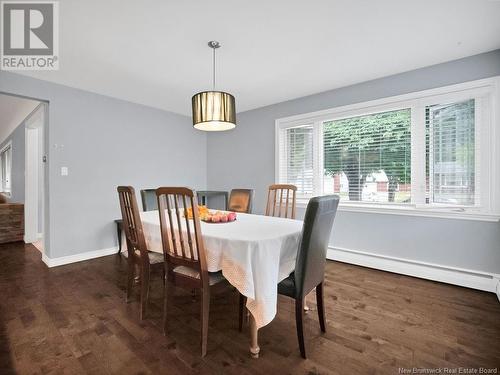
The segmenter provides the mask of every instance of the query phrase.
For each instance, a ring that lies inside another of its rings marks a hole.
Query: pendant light
[[[205,131],[223,131],[235,128],[236,124],[235,97],[228,93],[220,91],[216,91],[216,50],[220,47],[220,43],[216,41],[211,41],[207,44],[213,51],[213,87],[212,91],[206,91],[195,94],[192,98],[192,108],[193,126],[197,129]]]

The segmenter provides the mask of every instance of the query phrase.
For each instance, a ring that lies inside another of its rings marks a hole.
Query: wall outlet
[[[69,173],[68,168],[69,167],[61,167],[61,176],[68,176]]]

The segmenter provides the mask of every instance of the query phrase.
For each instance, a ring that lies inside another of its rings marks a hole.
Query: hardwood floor
[[[49,269],[41,261],[40,252],[32,246],[19,243],[0,246],[0,374],[191,374],[327,374],[399,374],[398,368],[471,367],[500,368],[500,304],[495,295],[335,262],[328,262],[325,289],[327,332],[321,335],[313,298],[308,299],[311,310],[305,318],[305,336],[309,359],[301,360],[296,337],[293,302],[285,297],[279,297],[278,315],[272,323],[260,330],[261,357],[256,361],[249,357],[248,326],[241,335],[238,331],[238,295],[232,288],[212,296],[207,355],[203,360],[199,354],[199,300],[193,302],[191,294],[176,288],[169,307],[169,331],[166,337],[162,335],[161,320],[162,289],[159,276],[153,275],[149,315],[143,322],[139,322],[138,289],[133,303],[125,304],[126,261],[116,255]]]

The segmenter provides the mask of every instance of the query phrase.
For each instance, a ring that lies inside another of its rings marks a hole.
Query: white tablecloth
[[[243,294],[247,297],[247,307],[254,317],[258,328],[264,326],[274,319],[277,309],[277,284],[285,278],[294,270],[296,255],[302,231],[302,221],[256,215],[238,214],[235,222],[218,224],[201,222],[201,229],[207,254],[208,271],[213,272],[222,270],[224,277]],[[146,240],[150,251],[162,252],[161,236],[160,232],[158,211],[150,211],[141,213]]]

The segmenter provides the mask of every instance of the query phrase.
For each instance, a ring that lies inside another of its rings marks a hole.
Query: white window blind
[[[426,186],[428,203],[471,206],[477,204],[476,197],[480,186],[476,186],[475,155],[476,151],[475,142],[475,99],[443,105],[426,106],[426,141],[427,159],[426,166],[427,182]]]
[[[323,157],[324,165],[323,192],[339,194],[342,200],[348,201],[407,204],[411,203],[411,109],[403,109],[340,119],[323,123]]]
[[[297,195],[300,197],[312,197],[314,189],[313,182],[314,177],[313,170],[313,125],[305,125],[307,126],[293,127],[282,130],[280,136],[280,182],[290,184],[297,186]]]

